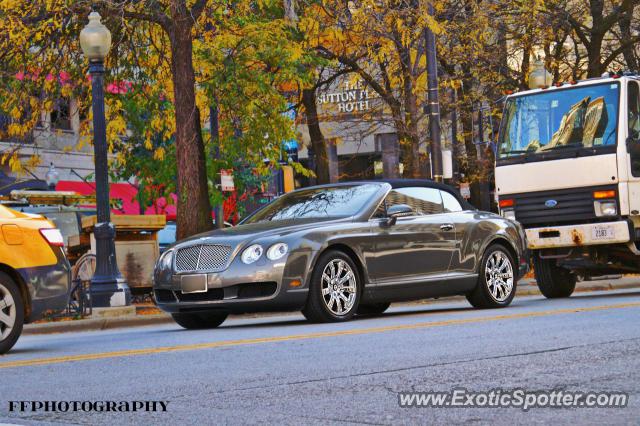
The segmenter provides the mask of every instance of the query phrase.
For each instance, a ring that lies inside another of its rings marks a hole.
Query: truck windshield
[[[500,158],[558,151],[567,148],[591,148],[616,144],[616,124],[618,115],[619,83],[607,83],[596,85],[582,86],[561,90],[555,90],[511,98],[506,102],[498,153]]]

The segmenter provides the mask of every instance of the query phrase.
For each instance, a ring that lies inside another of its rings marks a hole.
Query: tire
[[[182,327],[186,329],[210,329],[215,328],[222,324],[227,318],[228,314],[224,313],[195,313],[191,314],[181,313],[176,313],[171,315],[175,322]]]
[[[569,297],[573,292],[575,288],[577,280],[576,276],[569,271],[556,265],[553,259],[541,259],[538,254],[534,254],[533,259],[533,265],[536,281],[539,289],[544,296],[548,299]]]
[[[495,244],[488,247],[482,258],[477,285],[474,290],[466,295],[468,301],[476,308],[482,309],[499,308],[505,307],[509,305],[515,296],[517,283],[517,272],[514,260],[511,254],[501,245]]]
[[[309,295],[306,305],[302,311],[303,315],[311,322],[341,322],[350,320],[357,312],[362,288],[362,282],[355,264],[350,257],[341,251],[331,250],[321,255],[312,273]]]
[[[357,313],[359,315],[381,315],[392,305],[388,302],[384,302],[380,303],[362,304],[358,306]]]
[[[24,323],[24,303],[19,289],[16,283],[6,274],[0,272],[0,354],[5,354],[14,346],[21,334]]]

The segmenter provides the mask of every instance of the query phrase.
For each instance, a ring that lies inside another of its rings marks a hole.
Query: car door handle
[[[454,225],[452,224],[442,224],[440,227],[441,230],[446,231],[450,231],[454,229]]]

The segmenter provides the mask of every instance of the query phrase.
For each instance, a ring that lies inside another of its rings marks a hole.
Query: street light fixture
[[[553,77],[545,67],[544,62],[539,58],[537,56],[533,64],[533,68],[528,77],[529,87],[531,89],[535,89],[549,87],[553,82]]]
[[[59,181],[59,174],[55,167],[53,163],[50,163],[50,167],[48,171],[45,176],[45,179],[48,186],[51,191],[55,191],[57,185]]]
[[[95,10],[89,14],[89,22],[82,30],[80,34],[80,43],[84,56],[89,59],[89,71],[91,76],[92,90],[92,99],[96,192],[97,220],[94,230],[94,234],[96,241],[96,269],[91,284],[91,294],[93,307],[113,307],[131,305],[130,289],[119,271],[116,260],[115,245],[115,227],[110,221],[110,214],[106,128],[104,97],[104,59],[110,50],[111,42],[111,35],[109,31],[101,22],[101,17]]]

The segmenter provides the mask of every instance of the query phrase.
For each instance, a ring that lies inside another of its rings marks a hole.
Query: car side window
[[[405,204],[411,207],[416,216],[420,216],[440,213],[444,212],[443,202],[439,190],[433,188],[415,187],[407,187],[405,188],[398,188],[391,191],[387,196],[385,202],[387,207],[398,204]]]
[[[451,194],[445,191],[440,191],[443,200],[444,212],[456,212],[463,211],[462,207],[458,200]]]

